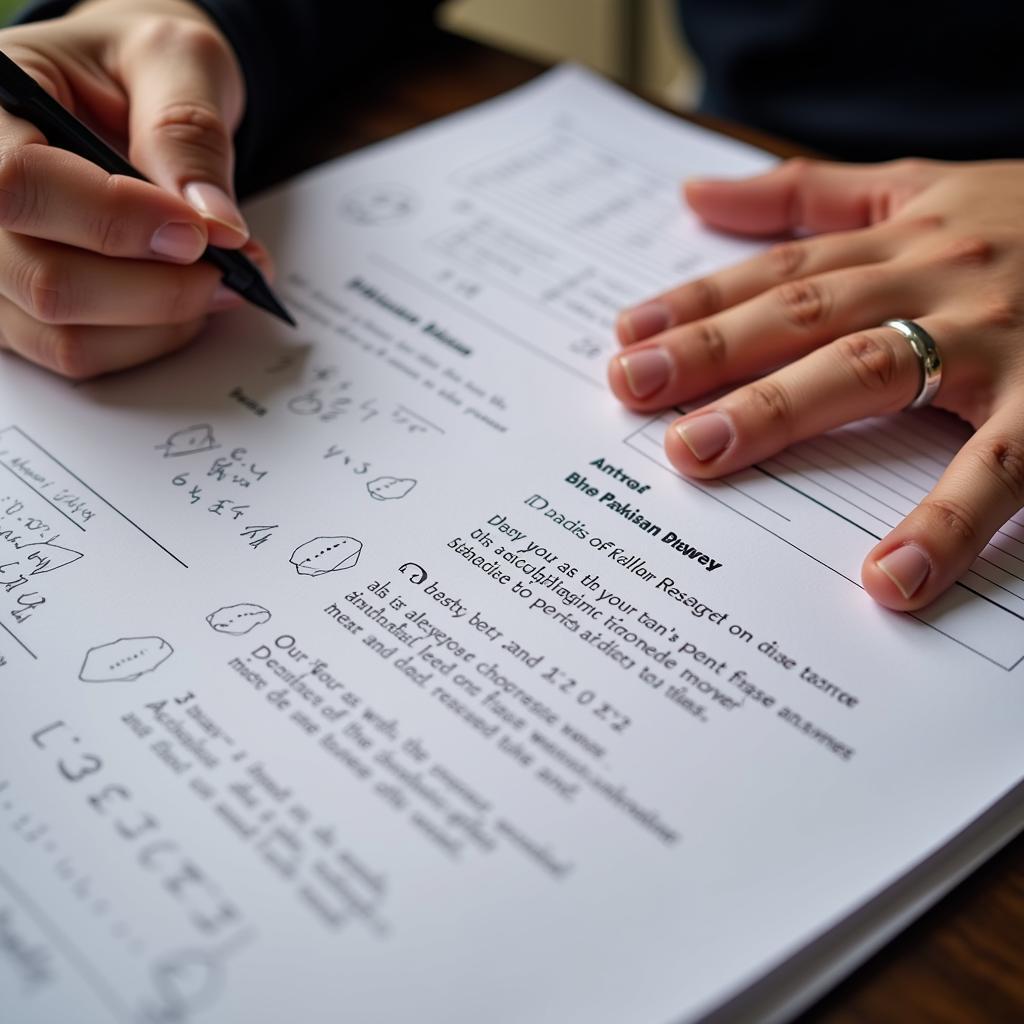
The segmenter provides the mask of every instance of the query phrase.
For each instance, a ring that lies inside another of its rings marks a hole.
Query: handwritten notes
[[[581,72],[567,69],[461,117],[319,170],[253,205],[247,215],[281,265],[280,292],[300,321],[294,333],[249,309],[219,319],[193,348],[145,369],[72,387],[6,356],[0,368],[0,1002],[18,1023],[202,1024],[215,1021],[651,1022],[698,1019],[799,953],[1014,789],[1023,771],[1018,525],[1010,523],[949,599],[916,617],[888,614],[864,597],[855,570],[871,538],[914,501],[954,446],[947,421],[868,423],[795,448],[751,471],[712,485],[682,481],[663,458],[661,417],[635,418],[613,403],[603,381],[616,309],[676,280],[744,257],[753,246],[704,232],[676,202],[679,177],[756,171],[770,159],[653,111]],[[853,949],[833,934],[828,970],[864,955],[892,918],[879,913],[875,937]],[[806,975],[774,1005],[794,1008],[815,989]]]

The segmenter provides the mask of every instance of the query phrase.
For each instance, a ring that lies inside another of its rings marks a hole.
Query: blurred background
[[[699,86],[699,74],[677,31],[674,0],[483,0],[450,0],[441,7],[440,20],[447,29],[547,63],[565,59],[580,62],[623,82],[665,104],[685,108],[693,105]],[[26,5],[26,0],[0,0],[0,24]]]
[[[670,0],[471,0],[448,0],[439,16],[444,27],[505,49],[549,62],[566,59],[583,63],[636,89],[667,105],[685,108],[694,105],[699,89],[699,73],[678,32],[676,4]]]

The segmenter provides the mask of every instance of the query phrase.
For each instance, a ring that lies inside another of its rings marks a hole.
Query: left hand
[[[866,590],[883,605],[905,611],[926,606],[964,573],[997,530],[1024,505],[1024,161],[957,164],[912,160],[863,167],[794,159],[761,176],[734,182],[707,180],[687,183],[685,196],[696,213],[713,228],[750,236],[811,235],[783,242],[750,260],[671,290],[621,315],[617,333],[626,350],[613,359],[608,372],[613,393],[629,407],[645,413],[683,402],[732,383],[764,375],[675,422],[666,434],[666,451],[674,466],[690,477],[713,478],[747,467],[803,439],[865,417],[897,412],[914,400],[921,382],[921,364],[904,338],[882,321],[897,318],[916,320],[936,341],[943,363],[942,384],[932,404],[961,416],[976,429],[921,504],[869,552],[861,573]]]

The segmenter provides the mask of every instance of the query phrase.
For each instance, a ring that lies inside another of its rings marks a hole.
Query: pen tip
[[[258,277],[245,291],[245,296],[249,301],[272,314],[292,327],[297,327],[297,322],[271,290],[262,277]]]
[[[297,322],[284,306],[277,302],[277,308],[271,311],[290,326],[294,328],[298,326]]]

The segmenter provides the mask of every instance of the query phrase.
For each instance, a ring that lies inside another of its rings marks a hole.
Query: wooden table
[[[1024,1022],[1024,834],[798,1020],[803,1024],[883,1024]],[[505,92],[542,72],[542,65],[439,32],[426,40],[417,40],[385,64],[361,69],[306,120],[294,125],[294,138],[280,148],[280,160],[263,168],[266,183]],[[786,156],[799,150],[749,131],[704,120],[705,123]]]

